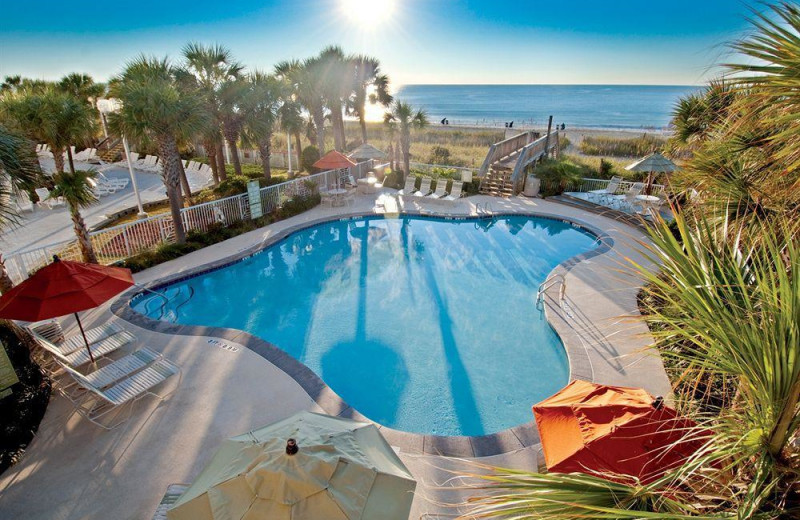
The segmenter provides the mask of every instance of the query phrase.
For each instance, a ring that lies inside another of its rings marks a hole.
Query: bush
[[[313,173],[314,169],[313,164],[320,159],[320,153],[317,147],[310,145],[303,149],[301,156],[301,167],[305,172]]]
[[[0,474],[17,461],[35,434],[48,405],[51,389],[50,381],[42,373],[38,366],[31,360],[29,348],[19,339],[13,329],[6,325],[0,325],[0,339],[12,364],[20,382],[12,387],[12,394],[0,401]]]
[[[427,159],[427,163],[431,164],[435,164],[448,165],[452,164],[451,160],[451,153],[449,149],[443,146],[436,145],[432,147],[429,155]]]
[[[609,161],[605,159],[601,159],[599,167],[599,174],[600,178],[606,179],[607,178],[611,178],[614,174],[614,165]]]
[[[588,166],[574,162],[568,159],[561,159],[559,160],[548,160],[541,163],[535,167],[532,171],[541,181],[541,192],[543,196],[551,196],[560,194],[581,182],[582,177],[589,176],[593,171]]]

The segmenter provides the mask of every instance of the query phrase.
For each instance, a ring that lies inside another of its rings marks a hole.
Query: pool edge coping
[[[244,331],[231,328],[175,324],[152,319],[134,310],[130,304],[142,291],[141,286],[152,290],[234,264],[273,245],[302,230],[329,222],[366,218],[398,218],[404,215],[437,218],[454,221],[523,216],[560,221],[578,227],[594,236],[599,244],[592,249],[569,258],[556,265],[548,274],[546,280],[558,273],[567,273],[584,260],[610,252],[615,244],[613,238],[601,229],[580,219],[548,212],[518,211],[495,212],[490,215],[457,215],[427,211],[405,211],[387,214],[361,211],[322,217],[290,226],[255,244],[223,258],[131,288],[123,293],[112,303],[110,310],[116,316],[132,324],[154,332],[175,335],[212,337],[239,343],[275,366],[292,378],[325,413],[375,424],[390,444],[408,452],[451,457],[474,458],[504,454],[540,445],[538,430],[533,420],[494,433],[478,436],[443,436],[400,431],[370,420],[348,404],[307,366],[272,343]],[[594,374],[585,372],[589,356],[583,345],[566,342],[558,327],[559,323],[550,317],[550,312],[556,312],[561,321],[566,321],[563,308],[543,300],[545,318],[560,340],[567,355],[569,366],[569,380],[580,379],[593,380]]]

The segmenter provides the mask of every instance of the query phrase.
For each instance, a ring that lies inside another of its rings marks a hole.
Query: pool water
[[[568,361],[562,344],[534,302],[538,286],[558,263],[595,247],[595,237],[579,228],[557,220],[518,216],[491,219],[449,220],[421,217],[351,219],[329,222],[302,230],[249,258],[160,289],[171,299],[169,305],[155,295],[134,299],[134,309],[156,319],[167,319],[183,324],[239,328],[276,345],[312,369],[351,406],[374,421],[399,430],[436,435],[479,435],[496,432],[532,420],[531,405],[553,394],[568,382]]]

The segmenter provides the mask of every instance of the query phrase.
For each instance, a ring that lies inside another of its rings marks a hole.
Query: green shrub
[[[301,167],[305,172],[313,173],[314,169],[313,164],[320,159],[320,153],[317,147],[310,145],[303,149],[301,155]]]
[[[586,165],[574,162],[568,159],[562,159],[558,160],[548,160],[541,163],[534,167],[532,171],[541,181],[541,192],[543,196],[551,196],[560,194],[575,186],[580,183],[582,178],[591,175],[594,171]]]
[[[431,148],[429,155],[427,159],[427,163],[432,164],[448,165],[452,164],[452,160],[451,153],[449,149],[443,146],[436,145]]]
[[[606,179],[607,178],[611,178],[614,174],[614,165],[609,161],[605,159],[601,159],[599,167],[599,174],[600,178]]]

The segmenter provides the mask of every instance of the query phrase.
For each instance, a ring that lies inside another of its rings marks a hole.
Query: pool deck
[[[168,484],[191,481],[208,461],[223,439],[283,418],[301,410],[329,411],[318,395],[310,396],[305,385],[249,347],[249,335],[239,332],[216,337],[188,335],[182,326],[157,331],[124,321],[111,311],[110,303],[83,314],[87,327],[114,320],[136,335],[140,343],[161,352],[182,367],[184,377],[171,396],[161,403],[147,398],[134,405],[129,422],[110,432],[97,428],[73,412],[66,399],[55,395],[38,433],[22,460],[0,477],[0,517],[35,519],[149,519]],[[639,231],[612,220],[571,207],[539,199],[514,198],[506,200],[480,196],[463,199],[453,206],[429,201],[408,202],[383,193],[384,208],[375,207],[375,196],[357,196],[354,205],[344,208],[319,207],[292,218],[203,249],[135,275],[137,283],[148,284],[187,273],[253,249],[291,229],[324,219],[356,214],[410,212],[474,216],[477,204],[490,203],[494,212],[535,214],[570,219],[603,233],[608,247],[602,252],[557,268],[566,278],[566,301],[560,305],[557,286],[548,291],[545,301],[547,317],[564,342],[570,357],[572,376],[604,383],[643,387],[655,395],[669,395],[669,384],[659,357],[642,351],[652,340],[638,314],[636,296],[640,284],[624,259],[643,260],[638,250],[644,237]],[[523,424],[509,441],[494,456],[452,458],[436,455],[438,440],[421,437],[421,445],[407,444],[407,438],[386,430],[386,436],[419,482],[411,519],[450,518],[458,509],[444,505],[461,503],[471,493],[450,480],[459,470],[474,471],[473,462],[535,470],[541,457],[534,427]],[[478,455],[483,453],[481,446],[469,444]]]

